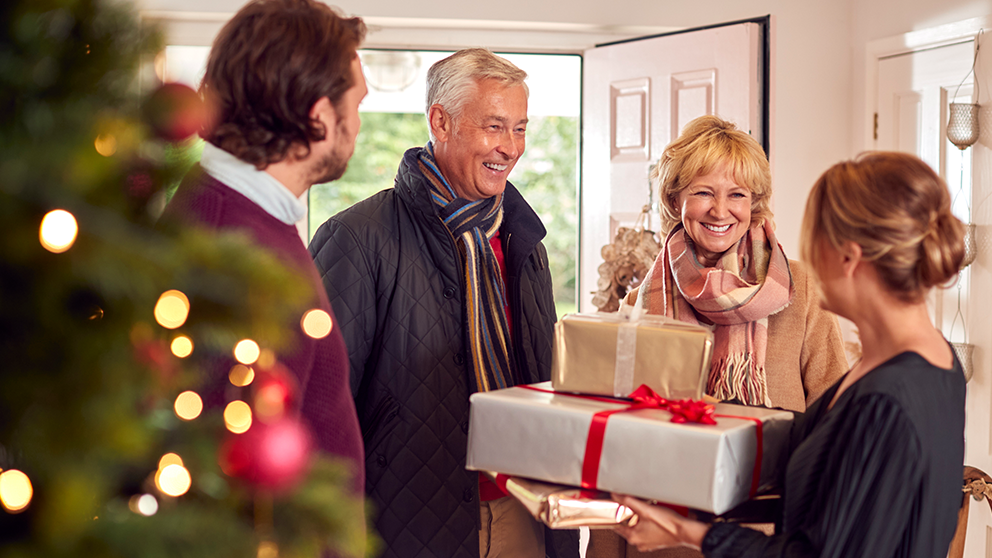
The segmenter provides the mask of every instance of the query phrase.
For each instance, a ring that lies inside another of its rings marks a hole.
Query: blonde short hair
[[[470,48],[461,50],[433,64],[428,71],[427,78],[426,115],[430,119],[430,108],[436,104],[441,106],[454,117],[458,116],[465,104],[475,91],[479,81],[487,79],[495,80],[507,87],[520,85],[524,87],[525,94],[529,95],[529,89],[524,81],[527,77],[527,73],[505,59],[484,48]]]
[[[957,274],[964,255],[964,226],[951,212],[951,200],[946,184],[925,162],[910,154],[894,152],[867,152],[850,161],[841,162],[828,169],[814,184],[807,201],[801,234],[801,256],[816,273],[823,243],[838,249],[848,242],[855,242],[861,247],[863,259],[872,263],[885,285],[896,297],[906,302],[920,302],[931,287],[945,283]]]
[[[659,194],[661,209],[661,232],[665,235],[681,222],[681,208],[679,204],[679,195],[695,178],[710,173],[722,164],[727,164],[734,181],[751,192],[751,227],[772,219],[772,213],[769,205],[771,194],[771,177],[769,163],[762,147],[754,138],[740,130],[732,123],[711,114],[694,119],[687,124],[678,138],[666,147],[661,157],[650,173],[649,178]]]

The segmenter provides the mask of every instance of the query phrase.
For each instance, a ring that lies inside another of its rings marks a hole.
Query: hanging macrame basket
[[[653,264],[662,247],[654,231],[646,230],[643,226],[650,208],[646,205],[633,228],[619,227],[612,243],[604,246],[601,251],[604,261],[598,268],[599,278],[592,302],[600,312],[613,312],[617,311],[624,296],[632,289],[640,285]]]

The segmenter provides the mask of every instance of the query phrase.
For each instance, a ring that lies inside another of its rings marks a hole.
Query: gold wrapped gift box
[[[555,325],[555,349],[552,360],[552,384],[557,391],[626,397],[643,383],[668,399],[700,398],[704,392],[712,354],[713,334],[708,328],[669,319],[663,316],[645,315],[632,321],[620,313],[567,314]]]
[[[552,528],[559,529],[572,529],[580,527],[601,528],[608,528],[629,522],[635,515],[631,509],[612,500],[608,493],[563,485],[536,481],[531,479],[504,475],[486,470],[485,474],[504,490],[509,495],[515,498],[539,521]]]
[[[610,494],[606,492],[538,481],[528,478],[506,475],[486,470],[486,475],[498,485],[508,495],[518,500],[536,520],[554,529],[572,529],[583,527],[594,529],[610,529],[619,525],[635,526],[639,518],[632,509],[613,500]],[[681,515],[706,522],[747,523],[768,523],[781,514],[780,494],[765,494],[756,497],[719,516],[702,511],[651,501],[654,505],[664,505]]]

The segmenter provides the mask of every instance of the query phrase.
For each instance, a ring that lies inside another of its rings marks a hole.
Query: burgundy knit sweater
[[[311,428],[319,448],[332,455],[344,457],[351,463],[356,494],[364,491],[364,453],[362,437],[349,385],[349,362],[346,347],[338,327],[333,327],[330,334],[321,339],[314,339],[304,334],[298,322],[286,325],[296,334],[290,349],[277,353],[278,360],[295,374],[300,385],[301,413]],[[315,266],[295,226],[283,223],[244,196],[208,175],[197,165],[185,178],[161,218],[218,230],[248,232],[260,248],[267,250],[308,281],[313,295],[313,307],[319,307],[336,320]],[[226,378],[231,362],[217,362],[214,381]],[[204,395],[205,403],[210,404],[211,395],[221,396],[223,389]]]

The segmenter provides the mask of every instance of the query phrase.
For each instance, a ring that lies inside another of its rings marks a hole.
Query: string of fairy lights
[[[284,381],[273,381],[257,387],[248,401],[237,399],[227,404],[223,412],[225,428],[233,434],[242,434],[248,431],[256,418],[266,423],[275,422],[283,416],[292,397],[292,387]],[[180,455],[170,452],[161,457],[153,477],[157,495],[150,493],[136,494],[129,499],[129,509],[136,514],[151,516],[157,513],[161,496],[177,498],[187,493],[192,486],[193,478]],[[191,336],[178,331],[186,322],[191,310],[189,298],[179,290],[172,289],[162,293],[154,306],[153,315],[157,324],[167,330],[176,332],[169,344],[170,353],[183,360],[193,353],[195,344]],[[276,365],[275,355],[271,350],[261,348],[253,339],[241,339],[233,346],[232,353],[237,363],[229,370],[228,379],[232,385],[243,388],[252,385],[256,378],[255,366],[269,369]],[[39,230],[40,245],[46,250],[58,254],[69,251],[79,235],[79,226],[74,214],[62,208],[49,211],[42,219]],[[31,480],[25,472],[16,469],[0,470],[0,504],[7,513],[20,513],[28,508],[34,496]],[[326,337],[334,329],[330,314],[318,308],[305,311],[299,324],[305,334],[315,339]],[[176,395],[173,406],[176,416],[185,421],[195,420],[202,414],[204,407],[202,399],[195,391],[187,390]],[[101,135],[94,144],[102,155],[113,154],[109,139]]]

